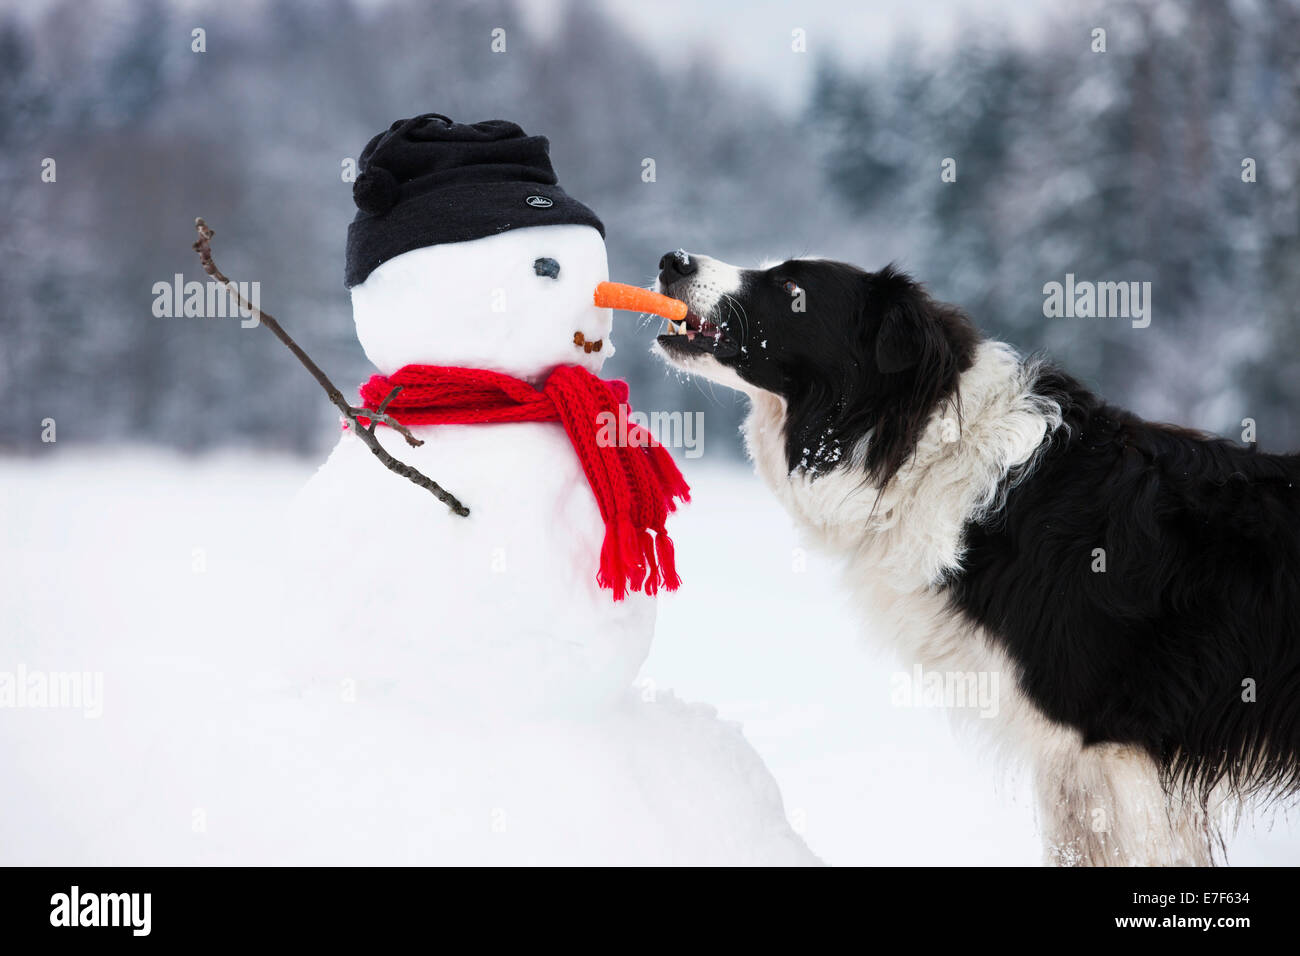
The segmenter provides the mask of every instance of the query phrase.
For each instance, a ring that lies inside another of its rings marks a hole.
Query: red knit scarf
[[[628,386],[623,380],[604,381],[579,366],[562,366],[555,369],[540,390],[525,381],[489,370],[409,364],[390,376],[375,375],[359,389],[365,407],[376,410],[396,385],[403,387],[385,411],[403,425],[468,424],[558,421],[563,425],[583,467],[606,527],[597,582],[612,591],[615,601],[624,599],[628,589],[654,595],[661,586],[671,591],[679,586],[673,545],[664,528],[667,515],[676,509],[676,499],[689,501],[689,487],[667,451],[644,429],[627,421]],[[598,441],[603,423],[615,423],[613,443]],[[626,446],[617,442],[621,422],[626,422]]]

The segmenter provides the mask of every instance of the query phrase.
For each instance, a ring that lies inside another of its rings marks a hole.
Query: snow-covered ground
[[[257,644],[244,642],[267,612],[246,598],[276,565],[276,542],[264,539],[314,468],[309,462],[238,455],[185,459],[152,449],[115,454],[67,452],[54,447],[47,460],[0,460],[0,671],[103,672],[102,700],[83,699],[84,708],[0,710],[0,754],[7,782],[0,790],[0,862],[168,862],[162,853],[123,853],[111,823],[160,806],[157,795],[175,787],[165,755],[226,716],[211,701],[213,659],[248,684],[266,666]],[[787,818],[821,860],[833,864],[1035,864],[1039,859],[1033,807],[1023,776],[999,764],[975,736],[957,732],[941,710],[891,704],[898,664],[871,649],[871,637],[845,609],[831,567],[815,553],[803,553],[785,515],[745,469],[685,462],[695,499],[671,526],[686,584],[663,599],[655,645],[638,681],[643,699],[705,701],[739,724],[781,788]],[[372,727],[379,742],[365,757],[376,772],[362,781],[339,778],[353,806],[370,806],[377,818],[447,782],[421,777],[399,765],[426,741],[394,739],[395,724]],[[1293,815],[1247,822],[1228,850],[1234,864],[1300,864],[1300,822]],[[212,786],[238,778],[246,766],[286,768],[267,788],[286,785],[295,758],[252,736],[197,759]],[[176,842],[197,838],[220,825],[201,794],[176,793]],[[226,815],[261,813],[257,780],[219,804]],[[265,853],[249,855],[249,863],[276,859],[278,841],[302,840],[303,834],[279,834],[268,827]],[[344,837],[317,831],[323,861]],[[228,856],[196,854],[199,861],[238,862]],[[233,652],[213,657],[211,645],[227,643]],[[322,716],[321,736],[328,736],[335,716]],[[133,737],[120,732],[123,725],[148,729]],[[101,707],[104,718],[87,718],[82,711]],[[690,711],[704,728],[708,712]]]

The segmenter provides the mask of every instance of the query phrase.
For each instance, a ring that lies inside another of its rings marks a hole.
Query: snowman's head
[[[381,264],[361,283],[351,288],[357,335],[370,361],[386,376],[407,364],[449,365],[489,369],[525,379],[540,380],[559,364],[576,364],[596,374],[614,349],[610,340],[611,312],[593,305],[593,294],[597,284],[609,278],[605,245],[601,234],[590,225],[564,224],[520,228],[473,240],[427,246],[404,253]]]
[[[349,227],[345,278],[352,295],[357,332],[368,357],[384,375],[410,364],[478,367],[538,381],[560,364],[578,364],[595,373],[612,352],[610,311],[593,306],[595,286],[608,278],[603,225],[594,213],[559,187],[545,137],[528,135],[516,124],[498,119],[464,125],[434,112],[399,121],[371,139],[358,159],[359,174],[352,189],[358,213]]]

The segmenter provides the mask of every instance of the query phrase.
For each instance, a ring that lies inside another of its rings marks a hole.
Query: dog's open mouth
[[[739,345],[728,333],[725,323],[720,325],[709,319],[702,319],[694,313],[688,311],[684,319],[677,323],[667,319],[667,332],[658,336],[657,340],[661,347],[670,353],[689,354],[709,354],[719,357],[729,357],[740,353]]]

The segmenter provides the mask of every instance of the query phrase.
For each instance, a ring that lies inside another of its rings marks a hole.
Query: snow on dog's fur
[[[1295,792],[1300,775],[1300,465],[1296,457],[1255,454],[1218,439],[1148,422],[1103,402],[1059,369],[979,336],[967,318],[891,267],[876,273],[825,260],[792,260],[749,271],[678,251],[662,259],[659,290],[687,302],[692,312],[677,333],[660,336],[656,348],[672,365],[745,392],[752,404],[743,432],[757,472],[816,543],[844,558],[851,593],[879,630],[892,636],[902,656],[930,671],[999,674],[996,743],[1034,769],[1048,862],[1078,865],[1207,865],[1221,844],[1213,819],[1228,798]],[[1270,694],[1248,703],[1241,692],[1247,678]]]

